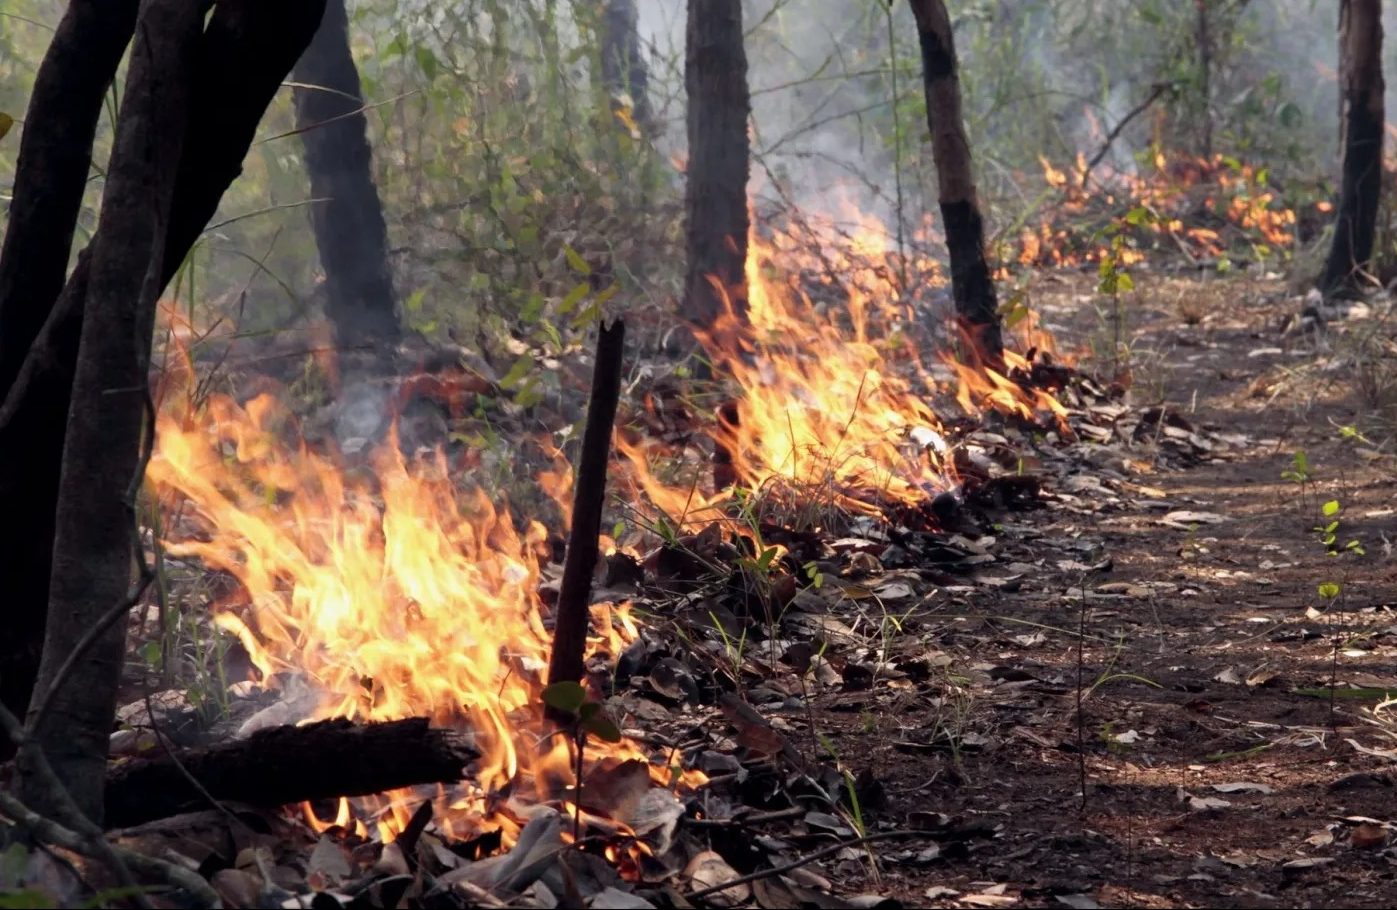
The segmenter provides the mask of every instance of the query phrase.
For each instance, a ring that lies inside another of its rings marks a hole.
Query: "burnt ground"
[[[882,805],[863,812],[872,830],[918,827],[934,831],[935,840],[885,841],[811,868],[843,890],[874,892],[932,906],[1390,906],[1397,897],[1397,860],[1390,823],[1397,819],[1397,717],[1378,708],[1385,690],[1397,693],[1397,561],[1384,541],[1397,539],[1397,469],[1379,450],[1381,426],[1353,439],[1340,426],[1371,426],[1374,415],[1356,390],[1355,367],[1349,356],[1361,323],[1347,323],[1323,341],[1278,330],[1295,306],[1277,281],[1173,281],[1155,276],[1129,305],[1134,406],[1165,402],[1224,442],[1186,468],[1153,460],[1151,446],[1103,447],[1088,465],[1055,486],[1077,490],[1036,512],[1006,515],[997,561],[1009,564],[998,587],[939,588],[908,602],[845,610],[843,624],[879,611],[904,614],[900,627],[870,637],[890,655],[921,654],[934,670],[926,683],[893,671],[862,689],[815,695],[812,710],[775,721],[795,741],[881,783]],[[1037,303],[1063,338],[1104,336],[1088,301],[1090,278],[1070,276],[1040,282]],[[1338,546],[1358,539],[1367,554],[1329,556],[1316,531],[1325,501],[1340,501]],[[1285,479],[1297,450],[1305,452],[1310,480]],[[1341,584],[1340,597],[1326,604],[1318,585]]]

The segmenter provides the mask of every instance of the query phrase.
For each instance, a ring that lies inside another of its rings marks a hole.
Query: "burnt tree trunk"
[[[1340,11],[1340,48],[1343,143],[1341,189],[1331,247],[1318,288],[1327,297],[1352,295],[1359,290],[1361,274],[1368,268],[1373,252],[1377,214],[1380,201],[1384,128],[1384,81],[1382,69],[1382,29],[1380,0],[1342,0]]]
[[[177,753],[178,765],[169,756],[129,759],[113,766],[108,772],[105,802],[106,827],[124,827],[208,807],[205,792],[213,798],[266,807],[343,796],[367,795],[418,784],[453,783],[462,780],[464,767],[479,754],[464,737],[451,731],[432,727],[426,718],[412,718],[360,726],[343,719],[258,731],[245,739],[204,749]],[[189,781],[192,775],[204,792]]]
[[[969,356],[986,365],[1002,368],[1002,335],[995,288],[985,251],[984,226],[975,187],[970,146],[964,127],[958,65],[950,20],[943,0],[910,0],[918,29],[923,64],[928,124],[939,188],[939,205],[949,253],[953,296],[959,330],[971,348]]]
[[[92,248],[84,250],[0,405],[0,530],[0,576],[6,580],[6,616],[25,617],[34,628],[7,627],[27,635],[25,649],[34,653],[33,665],[0,665],[6,691],[30,691],[38,665],[37,654],[43,646],[43,615],[49,600],[54,521],[72,383],[77,362]],[[222,195],[239,173],[263,113],[320,21],[324,0],[306,0],[292,4],[218,3],[200,40],[190,116],[182,128],[184,137],[160,270],[161,286],[167,284],[217,208]],[[44,112],[44,117],[62,117],[63,107]],[[28,179],[21,169],[16,178],[16,188]],[[6,633],[7,647],[20,648]]]
[[[686,224],[687,266],[682,314],[694,329],[711,333],[727,311],[742,320],[748,307],[745,268],[749,222],[746,190],[750,164],[748,125],[750,102],[743,34],[741,0],[689,0],[686,39],[685,83],[688,103],[687,126],[689,149],[686,196]]]
[[[75,227],[90,169],[93,142],[102,102],[133,31],[138,0],[73,0],[62,19],[38,70],[21,140],[5,238],[0,255],[0,402],[13,384],[29,350],[63,289]],[[47,563],[52,540],[52,501],[32,513],[33,522],[8,520],[0,523],[0,576],[7,579],[0,619],[0,703],[18,717],[25,715],[42,648],[47,601],[47,573],[13,572],[11,567]],[[23,478],[49,466],[32,464],[31,455],[53,456],[25,449],[15,455],[26,463],[18,472]],[[0,761],[14,754],[7,738],[0,737]]]
[[[82,812],[100,824],[108,742],[125,644],[124,622],[113,623],[82,660],[67,667],[67,678],[58,677],[76,643],[128,594],[135,541],[135,509],[143,422],[147,421],[148,367],[167,225],[203,17],[199,6],[184,0],[145,0],[141,7],[97,232],[92,243],[85,304],[56,512],[52,578],[44,649],[35,688],[41,694],[53,687],[47,714],[28,732]],[[61,817],[60,802],[34,772],[27,745],[19,754],[21,799],[41,814]]]
[[[581,682],[585,674],[585,644],[589,625],[591,585],[599,554],[599,542],[611,441],[622,382],[625,327],[623,321],[615,320],[610,327],[601,325],[587,415],[580,455],[571,528],[555,613],[555,624],[548,678],[549,685],[564,681]]]
[[[329,0],[321,26],[293,71],[296,124],[303,142],[313,199],[311,218],[325,280],[326,309],[341,347],[357,347],[394,342],[399,331],[394,304],[385,219],[372,171],[372,159],[359,75],[351,53],[345,0]]]
[[[628,99],[632,118],[642,131],[648,132],[655,126],[649,99],[649,74],[647,64],[642,54],[638,30],[636,0],[605,0],[601,15],[600,30],[601,51],[600,56],[602,81],[612,100],[613,110],[626,106],[624,99]]]

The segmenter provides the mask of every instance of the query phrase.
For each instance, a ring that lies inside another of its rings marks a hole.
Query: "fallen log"
[[[178,765],[168,756],[127,759],[108,769],[105,797],[105,823],[109,828],[125,827],[208,807],[208,799],[188,778],[193,777],[210,797],[264,808],[333,797],[366,795],[418,784],[455,782],[462,778],[464,766],[479,755],[466,737],[454,731],[431,727],[426,717],[409,719],[364,725],[341,719],[261,730],[244,739],[203,749],[177,752]]]

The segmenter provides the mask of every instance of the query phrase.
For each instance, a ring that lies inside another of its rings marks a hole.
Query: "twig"
[[[1107,134],[1100,148],[1086,164],[1081,175],[1081,185],[1085,187],[1090,174],[1094,167],[1101,162],[1108,153],[1114,142],[1129,123],[1145,111],[1171,87],[1168,83],[1156,83],[1149,95],[1134,108],[1127,112]]]
[[[724,883],[683,895],[688,900],[700,899],[731,888],[780,875],[839,852],[844,849],[886,839],[909,837],[928,837],[926,832],[907,830],[897,830],[876,833],[845,841],[840,842],[780,866],[759,870]]]
[[[43,841],[105,862],[125,871],[125,878],[130,878],[129,870],[133,869],[146,876],[160,879],[169,885],[188,892],[197,901],[197,906],[213,908],[220,905],[220,898],[216,891],[195,872],[172,862],[153,857],[110,844],[100,835],[85,835],[71,830],[35,812],[8,793],[0,792],[0,809],[15,823],[24,827]],[[135,890],[133,897],[142,907],[153,907],[132,878],[128,886]]]

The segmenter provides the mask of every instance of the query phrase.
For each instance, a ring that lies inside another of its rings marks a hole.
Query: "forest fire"
[[[1294,242],[1295,212],[1279,203],[1265,170],[1215,154],[1211,159],[1185,155],[1168,156],[1157,149],[1150,160],[1151,172],[1142,174],[1092,170],[1082,154],[1065,170],[1042,157],[1043,179],[1049,187],[1062,192],[1061,201],[1035,226],[1020,229],[1012,259],[1023,267],[1065,267],[1100,261],[1110,233],[1127,233],[1148,246],[1167,239],[1174,249],[1195,260],[1226,256],[1235,241],[1264,253],[1288,249]],[[1124,266],[1140,261],[1144,254],[1139,249],[1128,249],[1121,252]],[[1102,218],[1091,231],[1093,215]]]
[[[227,603],[214,605],[216,622],[244,643],[266,686],[312,691],[302,720],[335,717],[381,720],[424,715],[441,725],[468,728],[481,755],[467,780],[438,794],[435,818],[442,830],[461,838],[500,828],[508,845],[536,805],[551,805],[573,815],[575,746],[566,736],[549,734],[542,717],[540,672],[546,667],[550,644],[537,592],[547,533],[536,521],[521,530],[481,491],[458,495],[441,457],[407,460],[392,443],[379,447],[370,465],[349,469],[298,441],[293,418],[273,396],[263,394],[242,406],[216,396],[196,422],[160,419],[158,453],[149,466],[149,479],[163,498],[188,501],[197,531],[168,544],[170,554],[192,557],[237,579],[240,591]],[[337,823],[389,839],[402,829],[422,795],[404,791],[377,801],[342,802]],[[595,608],[593,649],[615,655],[638,631],[623,606]],[[646,756],[629,744],[608,745],[591,739],[586,746],[586,773]],[[651,777],[662,787],[697,778],[662,764],[651,766]],[[609,833],[632,834],[620,819],[610,819]]]
[[[1034,422],[1047,418],[1060,424],[1066,412],[1049,392],[1015,380],[1032,372],[1031,358],[1006,350],[1006,374],[981,366],[967,366],[951,354],[926,357],[918,344],[920,315],[908,304],[888,263],[895,261],[884,226],[858,214],[847,216],[858,228],[848,232],[801,226],[764,238],[752,233],[747,260],[748,306],[745,319],[731,311],[700,339],[717,372],[729,379],[737,391],[721,412],[713,438],[731,485],[777,497],[777,501],[827,504],[853,514],[883,516],[890,509],[923,508],[939,493],[955,489],[959,483],[947,426],[932,402],[954,400],[970,417],[995,412]],[[730,491],[719,489],[706,496],[694,477],[658,476],[657,465],[672,454],[664,445],[621,441],[618,446],[629,461],[632,481],[669,519],[692,526],[716,519]],[[1019,327],[1025,350],[1051,350],[1051,341],[1030,317]],[[945,286],[935,262],[916,262],[918,277],[932,287]]]

